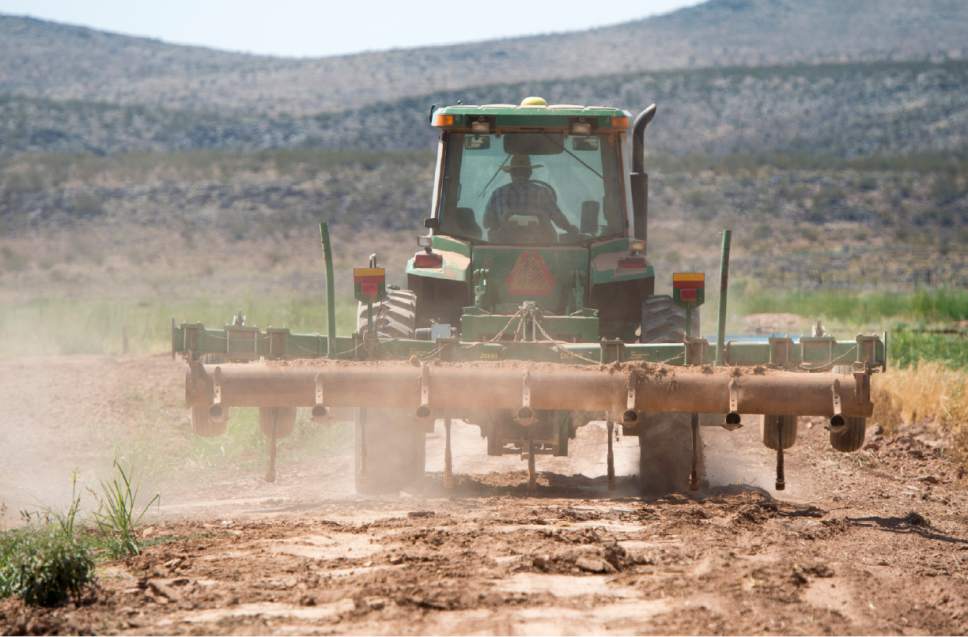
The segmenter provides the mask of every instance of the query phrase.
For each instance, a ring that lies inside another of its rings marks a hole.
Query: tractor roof
[[[604,128],[627,128],[630,115],[627,111],[614,107],[561,104],[548,105],[544,99],[536,97],[528,97],[521,104],[453,105],[439,108],[434,111],[433,123],[434,127],[451,128],[469,128],[472,122],[483,120],[490,121],[494,127],[565,127],[574,121],[588,121]],[[619,123],[624,117],[624,125]]]

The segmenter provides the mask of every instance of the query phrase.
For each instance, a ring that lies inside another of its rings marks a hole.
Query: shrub
[[[71,598],[78,599],[84,588],[94,580],[95,565],[89,550],[72,535],[67,535],[59,525],[49,525],[44,527],[13,530],[0,534],[0,597],[19,595],[26,603],[44,606],[56,606],[66,602]]]

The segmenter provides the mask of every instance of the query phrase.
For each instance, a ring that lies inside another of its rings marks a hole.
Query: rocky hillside
[[[429,104],[516,102],[524,95],[538,94],[558,102],[615,104],[635,111],[654,101],[659,105],[659,116],[650,131],[649,148],[661,154],[805,154],[846,157],[963,151],[968,145],[968,61],[948,62],[859,63],[670,71],[496,85],[481,88],[439,92],[371,105],[357,110],[298,117],[184,111],[93,102],[0,96],[0,154],[48,151],[105,154],[122,152],[209,149],[253,150],[289,147],[318,147],[336,149],[431,149],[435,133],[426,123]]]
[[[959,0],[851,0],[713,0],[661,16],[586,31],[532,36],[448,46],[376,52],[312,59],[274,58],[171,45],[155,40],[118,35],[15,16],[0,16],[0,94],[157,107],[180,110],[304,115],[350,108],[443,90],[450,91],[495,83],[640,73],[646,71],[707,67],[766,66],[806,63],[888,60],[962,59],[968,56],[964,25],[968,23],[968,4]]]

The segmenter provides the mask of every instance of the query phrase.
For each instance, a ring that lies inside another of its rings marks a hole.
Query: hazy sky
[[[122,33],[158,38],[171,42],[278,55],[313,56],[432,44],[441,44],[556,31],[581,29],[639,18],[697,4],[699,0],[642,0],[618,4],[567,0],[487,0],[479,3],[427,1],[359,0],[317,1],[305,0],[0,0],[0,13],[26,15]]]

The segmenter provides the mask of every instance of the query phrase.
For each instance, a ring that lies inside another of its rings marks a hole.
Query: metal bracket
[[[529,426],[534,423],[535,416],[534,411],[531,407],[531,395],[530,372],[526,370],[522,378],[522,405],[517,414],[515,419],[521,426]]]
[[[709,342],[704,338],[697,337],[693,338],[691,337],[686,339],[685,344],[685,356],[684,360],[686,365],[700,365],[704,363],[704,354]]]
[[[845,430],[846,426],[846,422],[842,414],[842,402],[840,394],[840,383],[839,379],[835,379],[831,387],[832,393],[832,408],[833,414],[830,419],[829,426],[829,430],[833,432],[839,432]]]
[[[739,395],[737,382],[735,377],[730,379],[728,386],[729,398],[729,410],[725,417],[723,428],[729,431],[732,431],[742,427],[738,406]]]
[[[636,408],[637,396],[637,378],[634,370],[629,373],[627,385],[626,409],[623,414],[621,422],[625,425],[630,425],[638,422],[638,413]]]
[[[866,371],[858,371],[854,372],[855,386],[855,397],[858,404],[863,404],[870,401],[870,373]]]
[[[768,341],[770,354],[770,364],[777,367],[784,368],[788,368],[792,366],[793,358],[793,342],[792,338],[786,337],[770,337]]]
[[[834,380],[832,387],[833,415],[837,416],[842,414],[842,406],[840,392],[840,380]]]
[[[431,412],[430,407],[430,379],[429,366],[425,363],[421,365],[420,376],[420,404],[416,413],[417,417],[424,418],[429,417]]]
[[[220,419],[224,417],[224,410],[222,406],[221,371],[221,367],[216,367],[213,376],[213,400],[209,411],[212,418],[216,419]]]
[[[620,339],[609,339],[603,338],[600,342],[601,351],[600,358],[602,364],[617,362],[621,362],[624,357],[625,343]]]
[[[317,422],[318,422],[326,418],[328,414],[328,409],[325,405],[324,400],[324,388],[321,374],[317,374],[314,380],[315,390],[314,401],[314,405],[312,409],[312,419]]]

